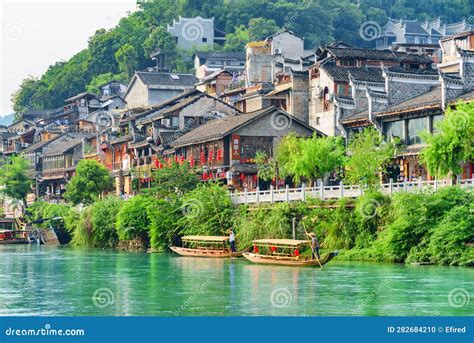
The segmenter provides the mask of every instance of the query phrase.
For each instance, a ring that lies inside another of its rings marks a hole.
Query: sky
[[[134,11],[136,7],[136,0],[38,0],[0,0],[0,26],[2,30],[0,37],[0,115],[2,116],[12,113],[11,94],[17,90],[22,80],[30,75],[40,77],[47,69],[51,65],[60,60],[67,60],[75,54],[86,47],[88,39],[97,29],[114,27],[122,16],[126,16],[128,11]]]

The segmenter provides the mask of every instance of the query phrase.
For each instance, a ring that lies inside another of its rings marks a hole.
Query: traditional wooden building
[[[257,172],[255,158],[257,151],[265,152],[269,157],[273,156],[277,145],[281,138],[291,132],[303,137],[309,137],[316,131],[299,119],[275,107],[270,107],[260,110],[236,115],[221,119],[212,120],[183,135],[171,143],[173,150],[169,151],[167,157],[179,162],[187,160],[191,165],[200,168],[202,180],[215,179],[222,179],[230,186],[237,189],[246,188],[250,190],[258,186]]]
[[[337,43],[332,45],[319,47],[316,52],[317,59],[314,65],[310,66],[309,77],[309,121],[311,125],[329,135],[339,135],[343,133],[342,129],[338,126],[339,122],[338,114],[334,105],[335,97],[343,98],[352,96],[352,91],[350,83],[350,75],[361,81],[373,83],[383,83],[381,68],[382,64],[386,69],[391,67],[409,70],[421,69],[426,70],[431,69],[431,59],[425,56],[385,50],[355,48],[343,43]],[[409,96],[410,89],[405,89],[406,96]]]

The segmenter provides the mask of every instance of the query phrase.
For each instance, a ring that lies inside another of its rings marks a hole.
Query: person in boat
[[[229,240],[231,251],[232,252],[236,252],[235,235],[232,228],[229,231]]]
[[[319,248],[320,250],[320,245],[315,233],[311,232],[309,235],[309,236],[311,239],[312,259],[313,258],[314,260],[316,256],[319,260],[320,259]]]
[[[178,247],[182,247],[182,242],[181,237],[180,237],[175,233],[172,238],[172,240],[173,246]]]

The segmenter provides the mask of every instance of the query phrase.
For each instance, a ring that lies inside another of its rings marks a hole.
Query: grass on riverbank
[[[60,211],[66,214],[64,228],[73,235],[73,243],[80,246],[105,247],[130,246],[151,247],[156,250],[165,250],[171,245],[175,235],[199,234],[208,235],[224,235],[231,226],[235,229],[240,249],[250,247],[252,240],[259,238],[287,238],[292,236],[292,222],[295,217],[297,238],[305,238],[304,230],[316,232],[324,250],[342,250],[339,259],[352,260],[431,263],[445,265],[474,266],[474,193],[455,187],[444,188],[435,193],[428,189],[415,193],[398,193],[389,198],[376,191],[369,192],[355,200],[345,199],[330,202],[312,199],[305,203],[282,203],[249,208],[245,206],[233,207],[225,190],[216,184],[204,184],[180,196],[171,194],[158,199],[155,195],[143,194],[126,201],[113,197],[106,198],[96,202],[79,213],[74,208],[63,205],[37,203],[33,209],[36,218]]]

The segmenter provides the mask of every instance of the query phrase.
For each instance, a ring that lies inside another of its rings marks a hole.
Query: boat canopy
[[[229,237],[227,236],[184,236],[183,238],[182,236],[182,241],[197,242],[223,242],[229,240]]]
[[[254,245],[267,246],[291,247],[296,247],[302,245],[308,244],[312,243],[308,240],[304,240],[282,239],[260,239],[258,240],[254,240],[253,243]]]

